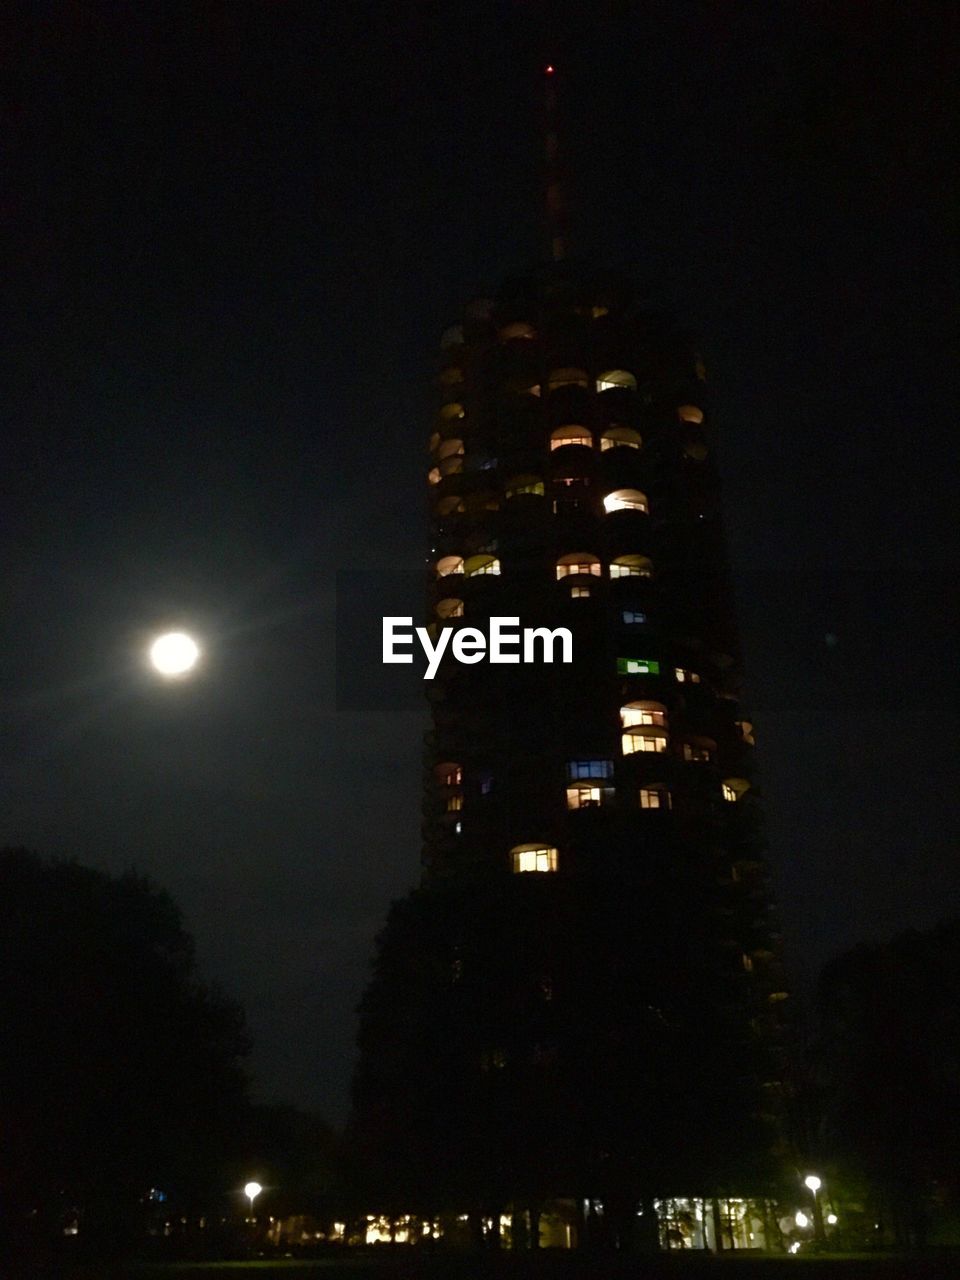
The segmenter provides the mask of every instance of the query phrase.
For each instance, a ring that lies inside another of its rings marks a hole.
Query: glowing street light
[[[804,1178],[804,1185],[815,1194],[818,1192],[822,1184],[821,1180],[817,1175],[811,1174]]]
[[[149,653],[151,664],[160,675],[170,678],[185,676],[193,670],[200,656],[200,649],[194,639],[184,632],[170,632],[157,637],[151,645]]]
[[[809,1174],[804,1179],[804,1184],[811,1192],[813,1199],[813,1217],[815,1237],[819,1242],[825,1239],[822,1209],[819,1197],[819,1192],[823,1184],[821,1178],[815,1174]]]
[[[257,1181],[250,1181],[244,1186],[243,1191],[250,1201],[250,1210],[252,1216],[254,1208],[254,1202],[257,1196],[263,1191],[263,1187]]]
[[[795,1215],[795,1224],[802,1229],[807,1227],[810,1221],[806,1214],[802,1211],[798,1211]]]

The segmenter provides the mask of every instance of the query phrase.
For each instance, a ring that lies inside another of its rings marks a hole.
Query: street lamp
[[[263,1187],[257,1181],[250,1181],[245,1186],[243,1191],[250,1201],[250,1207],[251,1215],[253,1215],[254,1206],[254,1202],[257,1196],[263,1191]]]
[[[821,1241],[825,1238],[821,1203],[819,1197],[819,1191],[822,1186],[822,1179],[817,1174],[809,1174],[804,1179],[804,1184],[811,1192],[813,1199],[814,1232],[816,1240]]]

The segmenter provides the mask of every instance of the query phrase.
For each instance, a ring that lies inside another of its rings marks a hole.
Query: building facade
[[[690,335],[645,304],[627,281],[593,276],[557,262],[506,284],[495,299],[475,301],[443,336],[427,468],[431,523],[427,594],[430,628],[488,627],[491,616],[516,618],[522,627],[568,628],[573,637],[573,663],[464,664],[446,657],[429,689],[432,723],[425,750],[422,887],[396,910],[382,938],[377,973],[363,1007],[357,1113],[386,1188],[403,1183],[417,1210],[462,1207],[489,1224],[524,1214],[513,1241],[537,1239],[540,1214],[560,1214],[573,1241],[651,1236],[657,1198],[762,1195],[772,1177],[780,1080],[777,1021],[785,995],[768,894],[753,767],[754,735],[741,700],[741,666],[722,528],[714,427],[704,364]]]

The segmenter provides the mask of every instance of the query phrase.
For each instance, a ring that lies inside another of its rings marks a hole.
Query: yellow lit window
[[[446,812],[458,812],[462,810],[463,806],[463,796],[459,794],[447,796],[446,807]]]
[[[704,416],[703,412],[699,407],[688,404],[678,406],[677,414],[680,421],[696,425],[702,424]]]
[[[667,722],[666,708],[662,704],[652,701],[639,701],[626,704],[621,707],[621,724],[624,729],[639,725],[644,726],[666,726]]]
[[[532,844],[515,846],[511,851],[513,871],[517,873],[540,872],[556,872],[558,864],[558,852],[555,847]]]
[[[433,485],[439,483],[442,477],[439,468],[435,467],[428,472],[428,482]]]
[[[465,563],[464,570],[467,577],[471,577],[487,575],[500,575],[501,569],[499,558],[489,555],[478,555],[469,558]]]
[[[536,476],[516,476],[507,482],[505,489],[505,497],[510,498],[525,495],[544,496],[545,490],[543,480]]]
[[[573,599],[589,598],[591,593],[589,586],[575,586],[570,587],[570,597]]]
[[[599,558],[591,553],[581,552],[567,554],[559,558],[556,564],[556,574],[557,580],[573,575],[581,575],[602,576],[602,568]]]
[[[464,563],[462,557],[454,555],[449,555],[440,558],[436,563],[435,570],[438,578],[454,575],[462,574],[464,570]]]
[[[649,730],[626,732],[621,735],[622,749],[624,755],[639,753],[654,753],[665,752],[667,748],[667,734],[650,729]]]
[[[736,802],[737,798],[738,798],[736,790],[726,782],[722,782],[722,795],[724,800],[730,802]]]
[[[434,767],[434,776],[439,784],[445,786],[459,786],[462,782],[462,768],[460,764],[452,762],[443,762]]]
[[[642,492],[634,489],[621,489],[609,493],[604,499],[604,508],[607,513],[623,510],[633,510],[647,513],[649,509],[648,500]]]
[[[747,779],[734,777],[725,779],[722,783],[722,791],[723,799],[730,802],[736,802],[750,790],[750,783]]]
[[[669,809],[671,805],[670,793],[665,787],[657,785],[641,788],[639,792],[639,803],[641,809]]]
[[[499,336],[502,341],[509,341],[517,339],[526,340],[532,340],[536,338],[536,331],[532,325],[524,322],[515,322],[502,327],[499,332]]]
[[[552,432],[550,440],[550,449],[554,450],[568,446],[581,446],[590,448],[593,444],[593,437],[591,432],[583,426],[570,425],[557,428]]]
[[[560,368],[552,371],[548,380],[548,388],[551,392],[567,386],[589,388],[590,381],[585,370],[576,368]]]
[[[439,618],[445,620],[464,616],[464,603],[461,599],[453,598],[445,598],[438,602],[434,610]]]
[[[687,669],[680,667],[675,667],[675,677],[678,683],[687,683],[698,684],[702,681],[700,675]]]
[[[635,554],[617,557],[609,566],[609,575],[612,580],[625,577],[652,577],[652,565],[649,558]]]
[[[637,381],[633,374],[621,369],[622,370],[610,370],[598,376],[596,383],[597,391],[602,392],[613,389],[619,389],[637,390]]]
[[[692,762],[709,762],[712,758],[711,750],[708,746],[692,743],[683,743],[683,757],[685,761]]]
[[[600,445],[601,451],[606,451],[613,448],[622,447],[637,449],[641,447],[642,440],[638,432],[631,428],[624,426],[613,426],[606,429],[601,436]]]
[[[592,807],[598,807],[602,805],[604,800],[604,790],[597,786],[571,786],[566,789],[566,801],[568,809],[575,810]]]

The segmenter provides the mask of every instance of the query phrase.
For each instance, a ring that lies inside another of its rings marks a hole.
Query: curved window
[[[439,601],[435,607],[435,612],[438,618],[442,620],[447,620],[464,616],[464,604],[463,600],[453,597],[447,597]]]
[[[451,456],[463,455],[465,451],[462,439],[451,439],[445,441],[440,444],[437,450],[437,455],[439,462]]]
[[[740,778],[728,778],[722,781],[722,795],[724,800],[730,802],[735,803],[750,790],[750,783],[746,779]]]
[[[685,404],[678,407],[677,412],[680,421],[696,425],[702,424],[704,416],[702,411],[699,407],[689,404]]]
[[[568,810],[577,810],[587,808],[596,808],[601,806],[610,793],[610,789],[597,786],[580,785],[566,787],[566,804]]]
[[[539,397],[541,393],[541,385],[533,375],[519,375],[506,382],[507,389],[517,395],[527,395]]]
[[[447,349],[457,346],[462,345],[464,341],[464,334],[462,325],[454,325],[446,329],[443,333],[440,340],[440,345],[441,349]]]
[[[502,341],[509,341],[517,339],[526,340],[534,340],[537,336],[536,331],[533,326],[527,323],[518,321],[507,325],[501,328],[499,332],[499,336]]]
[[[684,742],[682,750],[683,759],[688,762],[698,762],[707,763],[712,760],[717,746],[712,740],[704,738],[695,738]]]
[[[608,779],[613,777],[614,771],[614,762],[610,759],[584,759],[568,761],[567,766],[567,776],[571,781],[587,779]]]
[[[512,477],[506,484],[505,495],[507,499],[525,495],[544,496],[545,491],[543,479],[534,475],[521,475]]]
[[[639,792],[639,808],[648,810],[657,809],[666,810],[671,808],[671,796],[669,791],[663,784],[650,784],[641,788]]]
[[[439,411],[438,416],[442,422],[447,422],[464,418],[466,413],[464,406],[460,402],[453,401],[443,405]]]
[[[643,577],[648,578],[652,576],[652,564],[648,557],[636,554],[630,554],[617,557],[609,566],[609,575],[611,579],[627,577]]]
[[[437,505],[437,514],[442,516],[444,515],[457,514],[465,512],[465,505],[463,499],[455,495],[451,495],[440,500]]]
[[[500,560],[494,556],[489,554],[480,554],[469,557],[464,563],[464,572],[467,577],[490,575],[499,575],[501,571]]]
[[[455,555],[447,555],[439,559],[436,563],[436,577],[441,578],[457,574],[462,574],[464,571],[464,562],[462,557]]]
[[[638,726],[621,734],[621,741],[622,753],[626,755],[638,753],[661,753],[667,750],[667,734],[664,728],[656,726]]]
[[[623,728],[629,728],[635,726],[667,726],[667,711],[663,704],[655,701],[643,701],[633,701],[622,706],[620,710],[621,724]]]
[[[640,449],[642,441],[640,434],[630,427],[617,425],[607,428],[602,434],[600,442],[601,451],[622,447]]]
[[[607,494],[604,500],[604,509],[608,514],[620,510],[634,510],[649,513],[649,505],[646,495],[635,489],[620,489]]]
[[[431,436],[428,445],[428,449],[432,454],[438,447],[442,438],[438,432],[434,432]]]
[[[567,576],[584,574],[601,577],[602,569],[599,558],[590,553],[582,552],[573,552],[560,557],[556,563],[556,576],[558,581]]]
[[[596,386],[598,393],[613,389],[620,388],[636,391],[637,383],[634,375],[625,370],[617,369],[606,371],[598,376]]]
[[[571,445],[591,448],[593,444],[593,435],[585,426],[569,425],[558,428],[552,432],[550,439],[550,449],[554,450]]]
[[[462,454],[455,454],[442,459],[439,464],[439,469],[441,476],[445,476],[462,473],[464,469],[464,458]]]
[[[446,786],[459,786],[462,782],[462,767],[459,763],[446,761],[434,765],[434,778],[439,785]]]
[[[590,385],[590,380],[585,370],[572,367],[565,367],[552,370],[548,379],[548,390],[552,392],[561,388],[570,386],[588,389]]]
[[[744,720],[734,722],[738,730],[742,741],[746,744],[751,746],[755,745],[755,740],[752,722]]]
[[[555,847],[532,843],[517,845],[511,849],[512,868],[515,873],[536,872],[556,872],[558,864],[558,851]]]
[[[686,668],[676,667],[674,670],[675,678],[678,683],[686,683],[697,684],[701,683],[701,678],[699,674]]]
[[[433,467],[428,473],[428,482],[432,485],[438,484],[442,478],[440,470],[438,467]]]
[[[460,384],[464,382],[464,374],[462,369],[455,365],[451,365],[441,371],[438,376],[438,380],[441,386],[448,387]]]

